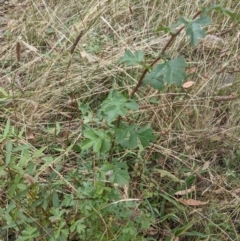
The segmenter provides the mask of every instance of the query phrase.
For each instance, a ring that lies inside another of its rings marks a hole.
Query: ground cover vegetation
[[[19,1],[0,1],[0,145],[0,240],[50,240],[143,241],[240,240],[240,172],[239,168],[240,154],[239,102],[240,88],[240,31],[240,6],[237,0],[204,1],[148,0],[104,0],[74,1],[53,0]]]

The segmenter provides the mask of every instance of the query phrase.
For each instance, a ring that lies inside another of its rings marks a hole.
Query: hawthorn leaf
[[[150,127],[146,126],[146,127],[141,128],[136,132],[139,139],[143,147],[145,147],[149,145],[151,141],[154,141],[155,139],[155,135],[154,137],[153,131]]]
[[[190,38],[190,42],[192,46],[196,46],[201,38],[204,38],[206,34],[204,29],[201,28],[212,23],[212,21],[208,16],[204,15],[194,20],[184,19],[186,18],[180,17],[178,21],[184,24],[186,28],[186,33]]]
[[[106,138],[102,139],[100,152],[103,153],[108,152],[110,150],[111,146],[111,141],[109,137],[108,138],[104,139]]]
[[[127,137],[129,130],[127,126],[123,126],[123,124],[121,124],[120,128],[117,128],[115,133],[116,137],[116,142],[119,143],[120,143]]]
[[[145,76],[143,84],[144,84],[144,85],[149,83],[154,89],[161,90],[164,88],[164,84],[162,76],[158,74],[158,71],[160,67],[159,66],[161,65],[157,65],[154,69]]]
[[[139,144],[139,141],[143,147],[145,147],[149,145],[151,141],[155,141],[155,137],[151,128],[147,126],[143,127],[138,127],[135,125],[134,124],[128,125],[125,123],[121,123],[119,128],[116,129],[116,143],[120,144],[122,147],[132,149],[136,148]]]
[[[95,141],[94,140],[86,139],[82,141],[80,147],[81,145],[81,149],[86,150],[90,149],[94,144]]]
[[[138,145],[138,137],[136,134],[136,125],[134,124],[128,125],[125,123],[120,125],[120,129],[119,127],[116,131],[116,139],[117,143],[119,143],[122,147],[132,149],[136,148]]]
[[[138,110],[138,104],[134,101],[130,101],[126,103],[125,102],[125,107],[132,110]]]
[[[77,231],[79,234],[84,233],[84,232],[86,228],[86,227],[84,223],[84,219],[79,219],[81,220],[76,221],[76,225]]]
[[[117,62],[121,63],[125,63],[128,66],[135,65],[139,64],[144,58],[144,53],[141,51],[137,51],[134,53],[133,53],[129,50],[125,50],[124,56],[120,57],[119,61]]]
[[[165,85],[169,85],[173,84],[177,86],[181,86],[183,81],[186,77],[186,73],[183,69],[188,66],[187,65],[184,58],[180,57],[175,58],[175,59],[167,61],[164,63],[155,66],[151,72],[147,74],[144,80],[144,83],[148,83],[154,88],[159,90],[163,89]]]
[[[80,144],[81,149],[86,150],[90,149],[92,148],[95,153],[104,153],[109,151],[111,147],[111,138],[104,130],[100,129],[97,130],[88,128],[90,129],[88,129],[84,130],[83,134],[85,138]]]
[[[114,166],[113,172],[111,176],[110,177],[110,182],[115,183],[116,183],[120,186],[123,186],[129,182],[130,178],[128,171],[128,165],[124,162],[119,162],[120,161],[116,160],[117,159],[113,160]]]
[[[120,186],[123,186],[129,182],[130,178],[128,171],[128,167],[126,163],[124,162],[120,162],[114,158],[113,163],[105,163],[100,169],[101,173],[106,176],[107,175],[109,176],[109,180],[112,184],[116,183]]]
[[[114,165],[111,163],[107,163],[109,162],[105,163],[101,166],[100,171],[106,174],[108,172],[114,169]]]
[[[115,169],[111,175],[109,180],[110,180],[111,183],[116,183],[120,186],[122,187],[129,182],[130,178],[127,170],[121,169],[117,168],[119,169]]]
[[[97,135],[95,130],[93,129],[86,129],[88,130],[84,131],[84,137],[88,139],[92,139],[93,140],[97,138]]]
[[[128,110],[137,110],[138,108],[138,104],[132,99],[130,99],[126,97],[122,94],[117,91],[113,90],[109,95],[106,100],[105,99],[102,103],[100,112],[101,112],[103,116],[106,120],[109,125],[114,121],[116,120],[118,116],[125,116]]]
[[[101,147],[102,143],[103,140],[99,138],[98,138],[94,141],[93,146],[93,151],[96,153],[100,152]]]
[[[130,131],[129,134],[130,134],[128,142],[128,147],[131,149],[135,148],[135,146],[136,148],[138,143],[137,142],[138,137],[136,133],[134,131]]]

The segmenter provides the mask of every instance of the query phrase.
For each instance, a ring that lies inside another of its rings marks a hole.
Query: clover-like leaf
[[[144,58],[144,53],[141,51],[137,51],[134,53],[133,53],[129,50],[125,50],[124,56],[121,57],[118,62],[120,63],[124,63],[128,66],[135,65],[139,64]]]

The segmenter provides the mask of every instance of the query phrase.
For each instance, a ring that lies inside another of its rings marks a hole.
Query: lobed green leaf
[[[129,50],[125,50],[124,56],[121,57],[118,62],[121,63],[125,63],[127,66],[136,65],[142,62],[144,58],[144,53],[141,51],[137,51],[134,53],[133,53]]]
[[[190,42],[192,46],[196,46],[201,38],[204,38],[206,34],[204,29],[201,28],[212,23],[212,21],[208,16],[204,15],[194,20],[190,20],[182,17],[177,21],[184,24],[186,28],[186,36],[187,34],[190,38]]]
[[[128,110],[137,110],[138,108],[138,104],[133,100],[126,97],[122,94],[115,90],[111,92],[110,93],[106,100],[103,101],[100,112],[103,116],[109,125],[114,121],[116,120],[118,116],[125,116]]]
[[[144,84],[148,84],[149,83],[152,87],[156,89],[161,90],[163,89],[165,85],[169,85],[173,84],[177,86],[181,86],[183,82],[183,81],[186,77],[186,73],[183,69],[188,66],[187,65],[184,58],[180,57],[177,57],[177,58],[167,61],[164,63],[155,66],[151,72],[147,74],[145,78],[144,79]]]

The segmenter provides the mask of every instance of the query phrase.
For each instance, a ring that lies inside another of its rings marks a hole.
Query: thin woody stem
[[[167,49],[171,44],[177,36],[185,27],[186,26],[182,26],[181,28],[177,30],[177,32],[171,35],[171,37],[164,47],[159,55],[150,65],[152,67],[161,59]],[[149,69],[145,68],[137,84],[131,93],[129,97],[132,98],[138,90],[139,88],[142,84],[143,80],[145,76],[148,72],[148,70]],[[110,154],[110,158],[109,159],[111,163],[112,161],[114,152],[113,150],[115,145],[115,141],[113,141],[112,144],[109,154]],[[121,116],[119,115],[117,120],[116,122],[116,126],[119,127],[121,119]],[[193,17],[193,19],[196,19],[202,12],[203,11],[198,11]]]
[[[171,35],[171,37],[162,50],[158,57],[152,62],[150,66],[153,67],[162,57],[167,49],[179,34],[185,27],[186,26],[182,26],[177,32]],[[148,72],[148,70],[149,69],[145,68],[137,84],[133,90],[130,95],[130,98],[132,98],[138,90],[139,88],[142,84],[143,80],[145,76]],[[203,11],[198,11],[193,17],[193,19],[196,19],[202,12]]]

